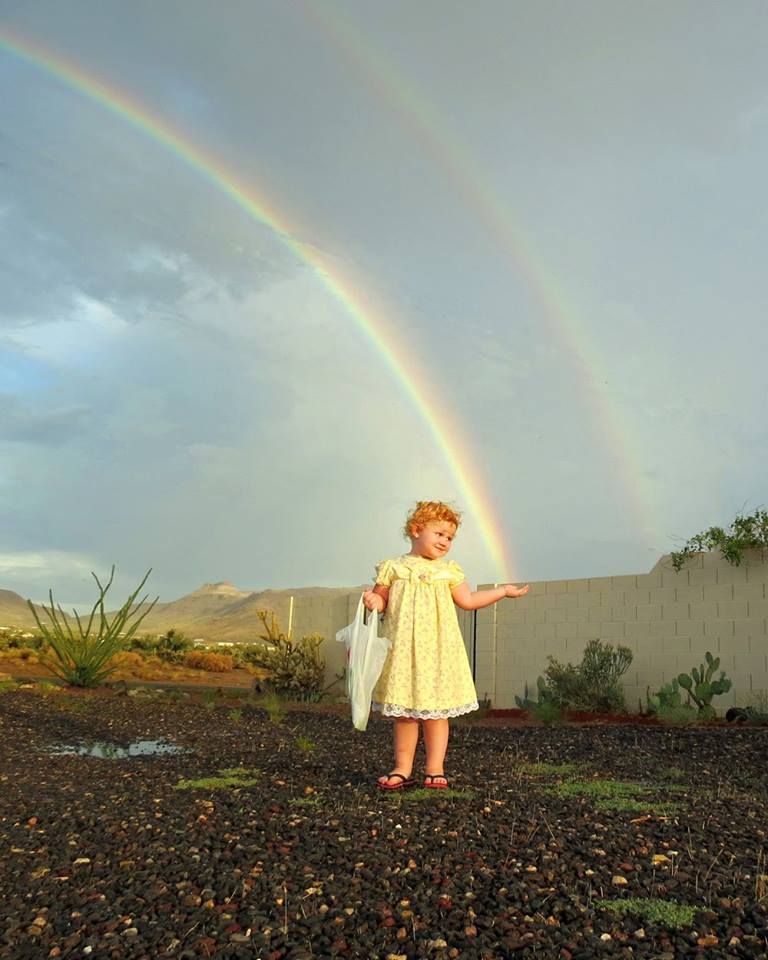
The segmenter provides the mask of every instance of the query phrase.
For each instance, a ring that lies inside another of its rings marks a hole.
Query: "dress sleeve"
[[[465,575],[461,567],[455,561],[448,561],[448,564],[450,575],[449,585],[451,590],[466,580]]]
[[[376,574],[375,581],[376,585],[382,585],[388,588],[395,578],[395,573],[394,566],[391,560],[387,560],[380,563],[376,566]]]

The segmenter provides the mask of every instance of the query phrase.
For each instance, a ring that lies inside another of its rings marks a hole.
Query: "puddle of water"
[[[185,751],[183,748],[164,740],[139,740],[126,745],[122,745],[106,741],[96,741],[77,744],[62,744],[51,749],[51,753],[63,755],[80,755],[111,759],[121,759],[133,757],[176,754]]]

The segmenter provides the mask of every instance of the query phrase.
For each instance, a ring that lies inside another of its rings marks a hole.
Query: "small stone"
[[[139,932],[137,928],[133,927],[129,927],[123,931],[122,935],[131,938],[137,936]]]
[[[433,950],[437,950],[446,949],[448,945],[444,939],[440,938],[435,938],[437,939],[427,941],[427,948]]]
[[[710,947],[718,945],[719,941],[718,937],[710,934],[697,938],[697,945],[701,947]]]
[[[653,866],[659,866],[671,863],[671,859],[667,856],[663,854],[654,854],[651,861]]]
[[[628,884],[627,878],[620,875],[616,875],[612,877],[612,881],[613,885],[620,886],[624,886]]]
[[[609,942],[613,939],[610,933],[603,933],[600,937],[601,941],[605,942]]]

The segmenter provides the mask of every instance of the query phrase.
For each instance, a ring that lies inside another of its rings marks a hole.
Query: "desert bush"
[[[180,664],[183,660],[184,654],[193,649],[193,642],[181,632],[172,627],[164,634],[160,636],[143,635],[133,637],[131,644],[131,649],[140,651],[148,655],[154,655],[166,662]]]
[[[563,664],[550,655],[544,683],[545,697],[564,709],[575,709],[601,713],[612,712],[622,712],[626,710],[624,695],[619,680],[632,663],[633,654],[629,648],[621,646],[614,647],[596,639],[588,642],[580,665]]]
[[[713,526],[689,539],[679,551],[673,551],[670,556],[674,569],[679,571],[683,565],[699,552],[718,550],[728,563],[738,566],[742,561],[744,552],[753,549],[761,550],[764,556],[768,550],[768,511],[758,508],[752,515],[738,514],[727,529],[721,527]]]
[[[546,726],[550,726],[562,722],[563,718],[563,711],[561,707],[551,699],[544,698],[534,705],[531,711],[534,718]]]
[[[283,633],[275,616],[265,611],[259,611],[258,615],[266,632],[260,636],[264,644],[253,645],[248,657],[250,663],[269,671],[265,684],[281,697],[306,702],[316,702],[322,698],[325,667],[325,661],[319,650],[324,638],[319,635],[304,636],[298,641]]]
[[[136,651],[131,650],[117,652],[112,660],[112,667],[113,671],[129,672],[134,675],[140,675],[147,662],[147,658]]]
[[[171,628],[157,640],[156,654],[162,659],[168,662],[177,663],[182,663],[185,654],[193,649],[193,641],[189,638],[181,631]]]
[[[158,642],[158,638],[151,635],[137,635],[132,638],[128,649],[131,651],[138,651],[150,655],[154,655]]]
[[[209,672],[228,672],[234,668],[234,662],[232,656],[225,654],[217,653],[201,650],[193,650],[184,654],[182,662],[185,667],[203,670]]]
[[[668,725],[690,725],[699,721],[699,713],[694,707],[687,703],[683,703],[676,705],[664,705],[659,708],[656,715],[661,722]]]
[[[26,630],[20,628],[10,627],[0,628],[0,651],[17,650],[40,650],[44,644],[44,638],[38,634],[33,634]]]
[[[105,610],[105,597],[112,584],[115,568],[113,564],[108,582],[103,586],[96,574],[91,572],[100,593],[84,626],[80,616],[73,612],[76,631],[60,606],[54,603],[52,590],[49,590],[50,608],[42,604],[42,609],[49,622],[44,624],[34,605],[27,601],[47,646],[43,660],[55,675],[71,685],[86,687],[98,686],[113,670],[113,657],[120,651],[126,649],[141,623],[157,602],[157,597],[143,610],[147,597],[136,603],[136,599],[149,576],[151,568],[145,575],[141,582],[110,621]]]
[[[3,651],[3,657],[7,660],[20,660],[29,663],[38,663],[40,656],[32,648],[20,648],[14,647]]]

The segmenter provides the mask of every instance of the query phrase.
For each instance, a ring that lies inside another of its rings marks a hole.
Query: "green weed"
[[[665,926],[677,928],[689,926],[693,923],[696,914],[700,908],[659,899],[629,898],[616,900],[596,900],[595,905],[618,915],[630,914],[640,917],[644,920]]]
[[[238,767],[219,770],[218,776],[195,779],[182,779],[173,788],[178,790],[197,789],[236,789],[255,785],[258,781],[259,771],[253,768]]]
[[[524,774],[532,776],[570,776],[580,771],[581,765],[574,763],[566,763],[558,764],[554,763],[538,762],[532,763],[524,762],[518,765],[518,771]]]
[[[401,791],[395,791],[401,798],[405,802],[427,802],[448,799],[459,799],[464,800],[473,799],[476,795],[474,791],[470,790],[458,790],[450,787],[445,789],[423,788],[410,789]]]

